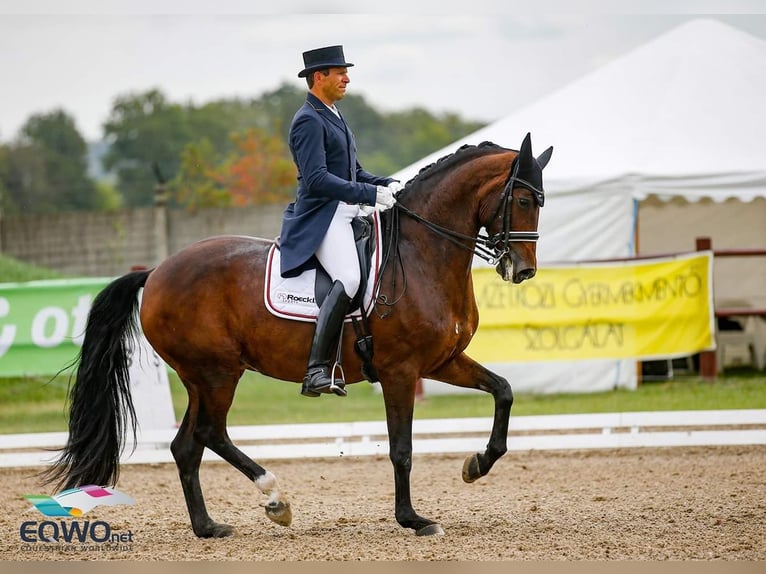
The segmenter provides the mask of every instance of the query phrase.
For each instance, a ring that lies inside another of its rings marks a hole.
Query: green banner
[[[81,345],[87,319],[93,299],[112,279],[108,278],[86,278],[82,279],[39,281],[20,283],[0,283],[0,376],[47,376],[56,374],[68,365],[76,357]]]

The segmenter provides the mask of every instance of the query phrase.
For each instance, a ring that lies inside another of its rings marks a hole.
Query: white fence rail
[[[509,449],[514,451],[612,448],[766,444],[766,409],[750,410],[632,412],[616,413],[510,417]],[[247,455],[255,459],[309,458],[384,455],[388,454],[387,429],[384,421],[340,423],[237,426],[229,428],[229,435]],[[436,453],[470,453],[484,450],[492,424],[492,418],[418,419],[413,423],[413,452],[417,454]],[[0,467],[35,466],[49,464],[55,457],[55,450],[65,444],[67,433],[61,432],[8,435],[0,435]],[[173,462],[169,447],[176,429],[163,431],[142,432],[135,451],[127,449],[123,456],[122,463],[152,463]],[[213,452],[205,451],[205,460],[220,460]]]

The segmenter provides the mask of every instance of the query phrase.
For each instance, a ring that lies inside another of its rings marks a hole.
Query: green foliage
[[[306,100],[306,90],[287,83],[282,83],[276,90],[264,93],[261,97],[252,102],[252,107],[258,110],[259,120],[259,126],[281,137],[284,142],[288,142],[288,135],[293,116]]]
[[[88,210],[96,207],[97,199],[95,184],[87,174],[87,145],[78,131],[72,118],[60,109],[50,113],[34,115],[22,127],[19,139],[16,143],[5,147],[0,158],[0,188],[3,196],[2,206],[8,214],[32,213],[49,213],[67,210]]]
[[[7,256],[0,255],[0,283],[23,282],[37,280],[63,278],[61,274],[49,269],[28,264],[17,260]]]
[[[95,206],[98,211],[113,211],[119,209],[122,205],[123,202],[122,197],[113,184],[106,181],[98,181],[96,184],[96,193]]]
[[[152,204],[156,181],[152,171],[152,164],[157,163],[162,171],[171,177],[177,173],[180,161],[180,151],[186,143],[192,139],[191,129],[183,106],[168,102],[163,94],[154,89],[143,94],[122,96],[117,98],[104,128],[110,147],[103,160],[106,170],[115,171],[118,177],[118,189],[129,207]]]
[[[26,213],[43,212],[49,211],[53,207],[53,203],[46,198],[46,184],[44,172],[44,163],[42,155],[39,151],[28,145],[12,145],[4,148],[0,186],[3,192],[2,208],[5,215],[18,215]]]
[[[196,142],[187,144],[181,154],[181,165],[177,176],[169,183],[169,192],[175,203],[191,209],[218,207],[225,207],[231,205],[231,196],[222,188],[214,174],[217,155],[209,139],[204,138]]]
[[[199,208],[252,205],[277,202],[282,203],[289,201],[293,196],[296,177],[296,169],[290,157],[289,151],[280,137],[261,129],[252,128],[245,131],[233,133],[230,137],[234,148],[226,155],[218,154],[210,140],[204,139],[187,145],[183,151],[180,171],[170,184],[170,193],[176,203],[191,209]]]

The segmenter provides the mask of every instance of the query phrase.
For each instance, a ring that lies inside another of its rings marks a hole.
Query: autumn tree
[[[254,128],[231,135],[232,151],[225,155],[217,154],[213,145],[206,139],[187,145],[182,154],[181,168],[178,175],[171,183],[171,192],[177,203],[191,208],[252,205],[266,203],[285,202],[293,197],[296,179],[296,170],[282,138]]]

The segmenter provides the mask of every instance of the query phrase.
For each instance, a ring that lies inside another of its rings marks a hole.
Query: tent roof
[[[517,150],[526,132],[531,132],[535,152],[539,154],[549,145],[554,145],[554,156],[545,171],[546,191],[551,194],[615,192],[628,193],[639,199],[651,194],[666,197],[680,196],[692,200],[708,197],[721,201],[730,197],[746,200],[766,196],[766,113],[762,112],[766,96],[766,42],[714,20],[700,19],[687,22],[542,99],[430,155],[393,175],[402,180],[410,180],[420,168],[453,151],[463,144],[488,140]]]

